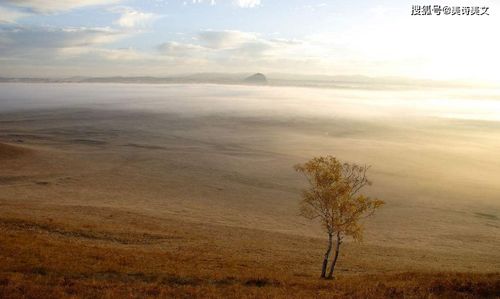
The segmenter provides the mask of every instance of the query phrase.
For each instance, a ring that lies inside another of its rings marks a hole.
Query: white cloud
[[[52,56],[57,55],[57,50],[68,48],[82,48],[111,43],[128,35],[128,33],[108,28],[63,28],[41,27],[34,28],[26,27],[15,27],[0,29],[0,55],[9,57],[26,56],[31,56],[35,59],[37,55],[44,56]]]
[[[206,30],[200,32],[191,40],[196,43],[168,42],[161,44],[158,48],[160,53],[166,56],[175,57],[198,62],[203,61],[205,65],[212,64],[238,66],[268,62],[272,60],[276,61],[284,58],[301,59],[294,51],[303,46],[303,42],[298,40],[274,39],[267,39],[262,37],[255,33],[230,30],[220,31]]]
[[[196,4],[197,3],[201,3],[208,2],[211,4],[209,5],[214,5],[216,4],[216,0],[192,0],[192,2]]]
[[[7,8],[0,6],[0,24],[5,23],[14,23],[19,19],[23,17],[27,16],[30,14],[16,10]]]
[[[258,38],[256,34],[252,33],[230,30],[218,31],[210,30],[200,31],[197,38],[201,43],[204,46],[215,49],[233,48],[238,46],[244,43],[257,40]]]
[[[63,48],[58,50],[58,54],[60,55],[60,58],[69,59],[73,59],[81,61],[97,61],[101,60],[110,61],[133,61],[149,59],[152,57],[144,53],[139,52],[131,48],[110,49],[93,47],[73,47],[71,48]]]
[[[52,13],[66,11],[78,8],[89,6],[105,5],[114,4],[119,2],[122,0],[3,0],[2,2],[16,6],[20,7],[27,8],[35,12],[44,13]]]
[[[191,57],[195,55],[202,55],[202,53],[205,53],[210,50],[201,46],[193,44],[185,43],[174,42],[170,41],[159,45],[158,48],[161,54],[169,56],[178,57]]]
[[[261,1],[259,0],[235,0],[234,3],[240,7],[247,8],[251,8],[259,6],[261,3]]]
[[[120,13],[121,17],[114,23],[120,27],[129,28],[140,28],[145,27],[149,25],[158,18],[158,15],[151,13],[147,13],[143,12],[127,7],[120,7],[109,10],[113,12]]]
[[[253,8],[261,5],[261,0],[232,0],[232,3],[237,6],[243,8]],[[209,3],[210,5],[214,5],[218,2],[215,0],[192,0],[193,3]]]

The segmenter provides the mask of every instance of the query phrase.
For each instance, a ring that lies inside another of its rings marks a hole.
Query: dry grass
[[[403,297],[410,298],[470,298],[495,297],[500,295],[500,273],[465,273],[412,270],[409,261],[418,254],[410,251],[379,248],[362,245],[348,244],[342,257],[339,274],[334,281],[322,281],[316,277],[324,239],[320,240],[261,231],[156,219],[122,211],[86,208],[88,215],[77,217],[75,208],[58,208],[67,210],[68,219],[37,217],[26,218],[20,213],[10,212],[0,219],[0,298],[7,298],[154,298],[158,297],[189,298],[361,298]],[[376,259],[376,254],[387,255],[389,259]],[[430,261],[437,258],[426,252]]]

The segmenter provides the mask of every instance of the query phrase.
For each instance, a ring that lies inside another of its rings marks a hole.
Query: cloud
[[[210,48],[216,49],[233,48],[238,46],[244,43],[257,40],[257,35],[253,33],[249,33],[245,32],[230,30],[219,31],[209,30],[204,30],[198,34],[197,38],[203,46]]]
[[[286,51],[292,48],[302,45],[302,41],[297,40],[279,39],[275,38],[269,39],[262,37],[256,33],[231,30],[218,31],[210,30],[206,30],[198,33],[197,37],[195,39],[204,47],[221,52],[229,56],[252,56],[256,58],[266,55],[268,56],[277,55],[277,53]]]
[[[109,28],[76,28],[28,27],[12,27],[0,29],[0,54],[12,57],[31,55],[53,56],[58,54],[57,50],[68,48],[82,48],[111,43],[127,35],[125,32]]]
[[[30,15],[27,13],[12,9],[7,8],[0,6],[0,24],[5,23],[14,23],[19,19],[23,17]]]
[[[261,1],[259,0],[235,0],[234,3],[240,7],[247,8],[251,8],[259,6],[261,3]]]
[[[208,2],[211,4],[209,5],[214,5],[216,4],[216,0],[192,0],[192,2],[196,4],[197,3],[201,3]]]
[[[272,60],[278,60],[290,54],[293,54],[295,49],[303,46],[303,42],[298,40],[275,39],[267,39],[262,37],[255,33],[230,30],[219,31],[211,30],[205,30],[200,32],[191,40],[196,43],[187,43],[171,41],[159,45],[158,49],[162,55],[199,61],[204,60],[206,64],[213,63],[221,65],[237,62],[242,64],[246,64]]]
[[[74,47],[70,48],[63,48],[58,51],[60,58],[77,60],[81,62],[84,61],[90,62],[103,61],[113,62],[120,61],[138,61],[152,58],[151,56],[144,53],[139,52],[131,48],[109,49],[105,48],[91,47]]]
[[[158,15],[151,13],[147,13],[136,10],[129,7],[117,7],[119,8],[114,8],[110,10],[111,12],[120,13],[121,17],[114,23],[120,27],[129,28],[141,28],[146,27],[159,17]]]
[[[257,7],[261,5],[261,0],[232,0],[232,3],[237,6],[243,8],[252,8]],[[210,5],[214,5],[218,2],[215,0],[192,0],[193,3],[209,3]]]
[[[170,40],[158,45],[155,52],[137,51],[132,48],[112,49],[113,42],[138,32],[134,30],[105,28],[29,28],[12,26],[8,29],[0,27],[0,57],[8,57],[8,63],[4,63],[4,74],[38,74],[45,76],[94,75],[92,76],[121,74],[136,75],[160,75],[169,73],[249,71],[247,69],[257,69],[264,72],[271,71],[292,71],[325,68],[331,69],[332,65],[319,56],[313,56],[310,45],[304,41],[273,38],[268,38],[255,33],[232,30],[219,31],[211,30],[202,31],[192,36],[182,36],[180,41]]]
[[[111,45],[118,40],[140,32],[126,28],[92,27],[70,28],[35,27],[11,26],[0,28],[0,57],[8,58],[10,68],[18,72],[30,72],[47,75],[42,69],[50,70],[52,75],[76,75],[85,73],[91,75],[116,74],[118,68],[131,74],[146,70],[151,75],[163,72],[192,72],[215,71],[241,71],[249,68],[269,71],[278,69],[282,71],[323,67],[332,67],[320,56],[314,56],[311,46],[304,41],[264,37],[256,33],[231,30],[203,30],[192,36],[182,36],[180,41],[170,40],[158,45],[155,52],[139,51],[132,48],[113,49]],[[53,73],[58,69],[62,70],[60,74]],[[75,73],[75,67],[79,73]]]
[[[206,52],[210,50],[201,46],[193,44],[186,43],[182,43],[170,41],[165,43],[161,44],[157,47],[160,53],[167,56],[180,57],[191,57],[195,55],[201,55]]]
[[[213,30],[203,30],[193,37],[190,43],[174,41],[169,41],[159,45],[157,48],[162,55],[176,57],[180,57],[199,60],[204,59],[220,62],[243,58],[259,59],[265,56],[273,55],[274,52],[281,48],[289,48],[292,44],[284,40],[277,40],[279,41],[265,39],[260,37],[255,33],[230,30],[217,31]]]
[[[229,51],[230,56],[247,57],[260,58],[266,55],[271,55],[274,50],[279,50],[276,44],[266,40],[256,40],[252,41],[246,42],[233,49]]]
[[[26,8],[34,12],[41,13],[54,13],[58,12],[67,11],[88,6],[107,5],[112,4],[116,4],[122,0],[3,0],[4,3],[20,7]]]

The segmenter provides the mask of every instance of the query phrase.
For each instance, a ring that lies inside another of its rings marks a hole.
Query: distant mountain
[[[246,83],[259,84],[266,84],[268,83],[267,79],[265,75],[261,73],[257,73],[245,78],[244,82],[245,81]]]

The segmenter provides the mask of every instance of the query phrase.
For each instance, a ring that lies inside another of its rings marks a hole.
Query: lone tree
[[[363,229],[360,220],[373,214],[384,202],[377,199],[373,199],[358,193],[362,188],[371,184],[366,175],[370,166],[362,166],[350,163],[343,163],[332,156],[314,158],[304,164],[295,165],[295,170],[304,174],[309,183],[309,187],[303,191],[300,209],[301,215],[309,219],[319,219],[328,236],[328,246],[323,260],[321,278],[332,278],[339,254],[340,247],[345,237],[351,237],[357,241],[361,241]],[[327,269],[334,238],[336,242],[334,255],[327,275]]]

